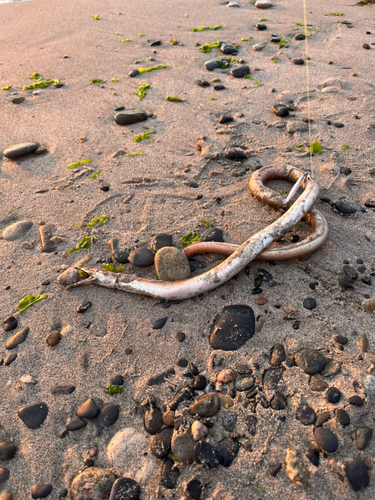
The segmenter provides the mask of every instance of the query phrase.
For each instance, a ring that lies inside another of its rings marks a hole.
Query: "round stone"
[[[130,253],[129,258],[129,262],[135,266],[142,267],[146,267],[150,266],[154,264],[154,254],[148,249],[143,247],[141,248],[136,249]]]
[[[204,390],[205,386],[206,388],[207,382],[206,377],[203,375],[197,375],[194,379],[193,386],[194,390]]]
[[[360,450],[364,450],[367,446],[373,434],[373,429],[367,426],[363,426],[365,427],[361,427],[357,428],[356,433],[356,444],[358,449]]]
[[[1,461],[5,461],[9,460],[13,458],[17,449],[15,445],[12,441],[4,441],[0,443],[0,459]]]
[[[4,240],[9,241],[14,241],[19,239],[25,235],[31,228],[34,224],[30,221],[19,221],[7,227],[3,232],[3,236]]]
[[[117,420],[119,415],[119,411],[118,407],[114,404],[106,404],[100,412],[98,418],[95,423],[98,428],[105,427],[107,428],[113,425]]]
[[[210,392],[212,393],[205,394],[201,396],[190,406],[189,411],[190,414],[193,415],[197,414],[202,417],[212,417],[218,412],[220,405],[218,394],[215,392]]]
[[[186,338],[186,334],[184,332],[180,331],[175,334],[176,341],[177,340],[179,342],[183,342]]]
[[[151,248],[155,253],[159,251],[162,248],[167,247],[171,247],[172,245],[172,240],[171,236],[165,233],[158,233],[152,238],[151,243]]]
[[[171,449],[178,462],[182,463],[184,465],[188,465],[192,463],[194,459],[194,449],[196,442],[193,437],[190,431],[184,432],[179,432],[175,430],[172,438]]]
[[[305,452],[307,457],[314,466],[318,467],[319,465],[319,453],[315,450],[309,450]]]
[[[58,344],[60,340],[61,337],[60,332],[59,332],[56,330],[47,335],[46,340],[47,344],[52,347]]]
[[[257,0],[255,4],[255,7],[261,9],[268,9],[273,7],[273,5],[271,1],[267,0]]]
[[[220,51],[224,54],[237,54],[237,49],[235,45],[231,44],[223,43],[225,44],[221,44],[220,49]]]
[[[350,425],[350,418],[348,413],[343,409],[336,409],[334,413],[336,419],[338,423],[345,427],[349,425]]]
[[[31,488],[31,495],[33,499],[40,499],[47,498],[52,491],[52,489],[53,489],[51,484],[38,484],[40,485],[36,485]]]
[[[166,458],[170,452],[172,440],[173,432],[174,432],[173,428],[169,427],[169,428],[164,429],[157,434],[152,437],[150,441],[150,448],[152,452],[157,458],[162,459]]]
[[[236,390],[241,392],[249,390],[254,386],[255,381],[253,377],[251,376],[247,376],[249,377],[245,377],[237,378],[235,382],[234,387]]]
[[[185,491],[188,496],[194,500],[200,500],[202,492],[202,487],[201,483],[197,480],[192,480],[188,481],[185,488]]]
[[[266,45],[262,43],[256,43],[258,44],[254,44],[252,47],[254,51],[260,51],[264,49]]]
[[[122,386],[124,383],[124,377],[122,375],[118,374],[118,375],[113,376],[110,381],[110,384],[113,385]]]
[[[218,68],[220,68],[221,65],[221,61],[219,60],[209,60],[204,63],[204,66],[207,71],[212,71]]]
[[[289,111],[287,107],[284,105],[280,104],[276,104],[272,106],[272,110],[276,115],[281,117],[285,117],[289,115]]]
[[[327,401],[330,403],[335,404],[340,400],[341,396],[341,393],[338,388],[332,387],[327,391]]]
[[[319,351],[314,349],[304,348],[297,352],[294,358],[295,362],[299,368],[301,368],[305,373],[312,374],[318,373],[324,369],[327,363],[325,356]]]
[[[351,288],[354,284],[354,280],[350,277],[346,275],[341,275],[339,278],[339,284],[340,284],[342,288],[346,289]]]
[[[177,281],[187,279],[191,277],[191,272],[188,259],[182,251],[174,247],[166,246],[157,251],[155,258],[155,269],[159,279],[163,281]]]
[[[116,114],[114,118],[115,122],[120,125],[129,125],[133,124],[147,120],[147,115],[144,111],[137,109],[131,109],[133,110],[122,111]],[[135,70],[137,73],[138,74],[138,70]]]
[[[345,470],[348,480],[354,491],[358,491],[368,486],[370,481],[368,471],[364,462],[358,459],[359,460],[353,460],[345,463]]]
[[[285,371],[284,367],[280,366],[282,367],[273,368],[266,370],[263,377],[263,385],[265,389],[270,390],[271,390],[275,389],[281,380]]]
[[[48,406],[44,403],[38,403],[34,404],[31,404],[21,408],[18,411],[18,415],[19,417],[29,429],[36,429],[40,427],[44,422],[47,417],[48,413]]]
[[[316,427],[320,427],[331,418],[331,415],[329,411],[327,411],[319,414],[316,419],[315,425]]]
[[[8,491],[4,491],[6,492],[0,493],[0,500],[14,500],[14,498],[12,492]]]
[[[199,441],[207,436],[208,433],[208,429],[205,425],[198,421],[194,421],[191,427],[191,431],[193,438],[195,441]]]
[[[165,318],[161,318],[155,321],[151,326],[152,329],[160,329],[164,327],[167,321],[168,317],[163,317]]]
[[[235,427],[237,423],[237,417],[235,414],[231,413],[230,413],[226,415],[225,415],[222,423],[224,428],[229,432],[233,432]]]
[[[342,345],[346,345],[348,342],[348,338],[342,335],[336,335],[334,338],[334,339],[338,344]]]
[[[296,35],[295,35],[294,39],[298,41],[305,40],[306,37],[305,34],[301,33]]]
[[[1,484],[5,483],[8,479],[10,475],[10,473],[8,469],[4,467],[0,467],[0,484]]]
[[[306,405],[297,410],[296,417],[302,424],[306,425],[310,425],[314,424],[316,419],[316,415],[314,411],[310,406]]]
[[[3,151],[4,156],[9,159],[17,159],[32,153],[36,151],[38,149],[39,145],[38,143],[33,142],[31,143],[25,143],[14,145],[8,148]]]
[[[169,458],[164,462],[162,470],[160,483],[164,488],[169,489],[175,489],[177,486],[177,482],[180,475],[180,471],[174,464],[173,460]]]
[[[284,397],[279,393],[275,393],[275,394],[271,401],[270,405],[273,410],[278,411],[286,408],[286,401]]]
[[[335,205],[335,209],[340,213],[343,215],[349,215],[353,214],[358,211],[357,210],[357,206],[354,201],[346,198],[345,199],[339,200]]]
[[[118,478],[113,484],[109,500],[138,500],[140,496],[140,488],[137,482],[130,478]]]
[[[25,327],[14,335],[6,342],[5,347],[8,350],[12,350],[25,341],[29,332],[29,328]]]
[[[237,456],[240,449],[240,444],[234,439],[229,438],[220,442],[217,446],[217,450],[221,456],[220,463],[225,467],[229,467]]]
[[[276,344],[272,349],[271,353],[270,364],[275,367],[280,366],[283,361],[285,361],[285,352],[284,348],[282,344]]]
[[[2,326],[4,330],[5,331],[7,332],[12,330],[16,328],[18,323],[18,322],[17,318],[11,316],[7,318],[2,322]]]
[[[315,429],[314,438],[317,444],[321,449],[327,453],[335,453],[338,448],[338,442],[337,438],[330,429],[323,427],[319,427]]]
[[[163,420],[163,424],[168,427],[172,427],[174,426],[175,416],[175,412],[170,410],[169,410],[165,412],[164,413],[162,418]]]
[[[152,406],[151,405],[150,410],[149,410],[145,412],[144,420],[144,424],[146,429],[148,433],[153,434],[157,434],[155,433],[159,432],[162,427],[163,422],[162,421],[162,416],[161,412],[158,407]]]
[[[196,463],[212,468],[217,466],[220,464],[222,457],[218,450],[209,443],[204,441],[198,442],[194,449],[194,458]]]
[[[257,23],[256,25],[256,29],[261,30],[259,31],[266,30],[267,28],[267,26],[265,24],[261,23]]]
[[[248,65],[241,65],[243,66],[238,66],[232,69],[231,70],[230,72],[233,77],[238,78],[243,78],[248,75],[250,74],[250,69]]]
[[[306,309],[311,310],[315,309],[317,306],[315,299],[311,298],[307,298],[303,300],[303,305]]]
[[[355,406],[362,406],[363,404],[364,403],[362,398],[356,395],[355,395],[348,398],[348,403]]]
[[[224,308],[216,317],[211,329],[210,344],[213,349],[221,349],[226,351],[237,350],[245,344],[248,340],[252,338],[255,332],[255,318],[253,310],[249,306],[243,305],[232,305]]]
[[[223,370],[222,370],[218,373],[216,378],[217,382],[224,384],[226,384],[232,382],[236,377],[236,372],[232,369],[225,369]]]
[[[94,401],[90,398],[77,410],[76,415],[81,418],[93,419],[94,418],[99,414],[100,410],[99,408]]]
[[[81,418],[77,418],[71,420],[66,423],[66,430],[72,432],[76,431],[87,426],[87,422]]]
[[[292,62],[293,64],[298,65],[304,65],[305,62],[304,59],[300,58],[295,58],[297,59],[293,59]]]
[[[111,492],[112,486],[117,478],[109,470],[92,467],[89,467],[81,473],[76,476],[72,481],[70,494],[72,500],[103,500],[104,498],[108,499]]]

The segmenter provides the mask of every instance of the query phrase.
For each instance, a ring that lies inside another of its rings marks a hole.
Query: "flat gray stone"
[[[6,228],[3,232],[3,238],[8,241],[13,241],[19,239],[32,227],[33,223],[30,221],[19,221]]]
[[[39,145],[38,143],[33,142],[31,143],[25,143],[14,145],[10,147],[3,151],[4,156],[8,158],[9,159],[17,159],[32,153],[38,149]]]
[[[17,347],[17,346],[25,341],[29,332],[29,328],[25,327],[14,335],[6,342],[5,347],[7,350],[11,350]]]
[[[97,467],[89,467],[77,476],[74,479],[71,485],[71,500],[99,500],[108,499],[111,492],[112,486],[116,480],[116,478],[109,470],[96,468]]]
[[[265,9],[272,8],[273,6],[272,2],[271,2],[268,0],[257,0],[256,4],[255,2],[255,7],[261,9]]]
[[[132,109],[128,110],[122,111],[116,114],[114,118],[115,122],[120,125],[129,125],[133,124],[147,120],[147,115],[144,111],[137,109]]]
[[[193,464],[194,456],[194,448],[196,443],[190,431],[180,433],[175,430],[173,434],[172,440],[171,447],[172,452],[178,461],[179,462],[185,465]]]
[[[221,64],[220,60],[209,60],[204,63],[204,66],[207,71],[212,71],[215,69],[219,68]]]
[[[252,46],[253,50],[258,51],[260,51],[264,49],[266,45],[262,43],[257,43]]]
[[[174,247],[164,247],[157,251],[155,258],[155,267],[159,280],[166,281],[175,281],[187,279],[191,277],[191,272],[188,259],[182,251]]]

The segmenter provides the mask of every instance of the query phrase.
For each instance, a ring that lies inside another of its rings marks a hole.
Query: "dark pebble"
[[[122,386],[124,383],[124,377],[121,375],[116,375],[110,379],[110,384],[115,385]]]
[[[119,411],[118,407],[114,404],[106,404],[100,412],[98,417],[95,423],[97,427],[102,428],[106,427],[107,428],[112,426],[117,420],[119,416]]]
[[[193,399],[194,394],[192,390],[190,388],[186,387],[177,392],[175,396],[173,398],[168,405],[169,410],[174,411],[176,410],[183,401],[187,401]]]
[[[217,448],[218,454],[221,455],[221,464],[225,467],[229,467],[237,456],[240,449],[239,443],[235,439],[228,438],[218,443]]]
[[[367,426],[364,426],[362,427],[357,428],[356,433],[356,445],[359,450],[364,450],[367,446],[373,434],[373,429]]]
[[[302,424],[306,425],[310,425],[314,424],[316,419],[316,415],[314,411],[310,406],[306,405],[305,406],[299,409],[296,414],[296,417]]]
[[[94,401],[90,398],[77,410],[76,415],[81,418],[93,419],[94,418],[99,414],[100,410],[99,408]]]
[[[5,461],[9,460],[13,458],[16,452],[16,448],[15,444],[11,441],[4,441],[0,443],[0,459],[1,461]]]
[[[315,429],[314,438],[317,444],[321,449],[327,453],[335,453],[338,448],[338,442],[337,438],[330,429],[323,427],[319,427]]]
[[[234,161],[241,161],[246,159],[247,158],[246,154],[242,151],[237,149],[231,149],[226,152],[226,157],[231,160]]]
[[[215,447],[212,447],[208,442],[202,441],[198,442],[194,449],[194,458],[196,463],[212,468],[218,466],[222,459],[221,455]]]
[[[362,277],[361,281],[365,284],[369,286],[371,286],[372,282],[371,283],[371,278],[369,277]]]
[[[6,482],[9,478],[10,477],[10,473],[8,469],[4,467],[0,467],[0,484],[2,484]]]
[[[312,310],[316,308],[317,306],[315,299],[311,298],[305,298],[303,302],[303,307],[304,307],[309,310]]]
[[[72,432],[75,431],[76,431],[87,426],[87,422],[81,418],[75,418],[77,419],[73,419],[67,422],[66,427],[67,430]]]
[[[336,421],[344,427],[350,425],[350,418],[348,413],[343,409],[336,409],[334,413],[336,420]]]
[[[7,148],[3,151],[3,155],[7,158],[12,159],[17,159],[32,153],[38,149],[39,145],[39,144],[34,142],[32,143],[25,143],[14,145],[8,148]]]
[[[363,44],[363,48],[368,49],[370,49],[371,48],[369,44],[365,43]]]
[[[144,425],[148,433],[152,434],[153,435],[158,433],[161,429],[163,424],[161,411],[156,407],[151,405],[150,410],[149,410],[145,412],[144,421]]]
[[[129,72],[128,76],[133,78],[139,75],[139,73],[138,69],[134,69]],[[115,117],[115,121],[118,123],[119,123],[116,119],[117,114]]]
[[[237,416],[234,414],[228,413],[230,414],[225,415],[222,422],[223,427],[229,432],[233,432],[235,427],[237,423]]]
[[[331,415],[330,416],[330,412],[326,411],[319,414],[316,419],[315,426],[316,427],[320,427],[326,422],[330,419]]]
[[[77,308],[77,312],[79,313],[83,313],[87,311],[91,306],[92,308],[92,303],[89,301],[83,303]]]
[[[280,104],[276,104],[272,106],[272,110],[276,115],[281,117],[285,117],[289,115],[289,111],[287,107],[284,105]]]
[[[304,65],[305,62],[304,59],[298,58],[294,59],[292,61],[293,64],[298,65]]]
[[[271,353],[270,362],[271,366],[275,367],[280,366],[283,361],[285,361],[285,352],[284,348],[282,344],[276,344],[272,349]]]
[[[170,235],[163,233],[158,233],[152,238],[151,243],[151,248],[155,253],[162,248],[172,246],[172,239]]]
[[[204,390],[205,386],[206,388],[207,382],[206,377],[203,375],[199,375],[195,377],[193,385],[194,390]]]
[[[162,469],[161,480],[160,482],[163,487],[167,489],[175,489],[177,486],[177,482],[180,475],[180,470],[176,467],[174,467],[174,463],[172,459],[168,458],[165,462]]]
[[[270,41],[273,43],[279,43],[281,42],[281,38],[277,36],[271,36]]]
[[[348,339],[345,336],[341,335],[336,335],[334,338],[334,340],[338,343],[342,345],[346,345],[348,343]]]
[[[249,66],[245,65],[243,65],[232,69],[230,72],[233,77],[238,78],[245,78],[243,77],[249,75],[250,71],[250,70]]]
[[[269,473],[272,477],[276,477],[279,472],[280,472],[282,468],[282,464],[281,463],[277,465],[272,467],[269,469]]]
[[[155,376],[150,378],[147,382],[147,386],[159,385],[163,384],[168,377],[175,374],[175,368],[171,368]]]
[[[303,40],[305,40],[306,37],[305,34],[300,33],[300,34],[295,35],[294,39],[298,41]]]
[[[180,331],[175,334],[176,341],[177,340],[179,342],[183,342],[186,338],[186,334],[184,332]]]
[[[270,405],[273,410],[278,411],[286,408],[287,405],[286,402],[285,398],[279,393],[275,393],[275,394],[271,401]]]
[[[220,47],[220,51],[224,54],[230,55],[231,54],[235,54],[237,53],[237,49],[235,45],[223,43]]]
[[[266,25],[261,23],[257,23],[256,25],[256,29],[261,30],[259,31],[266,30],[267,28],[267,26]]]
[[[152,329],[160,329],[164,327],[167,321],[168,317],[163,317],[165,318],[161,318],[155,321],[151,326]]]
[[[149,44],[151,47],[155,46],[159,46],[163,43],[159,40],[155,40],[157,41],[154,41]]]
[[[136,109],[129,110],[117,113],[114,118],[117,124],[122,125],[129,125],[133,124],[147,120],[147,115],[143,110]],[[136,76],[138,74],[138,70],[132,70],[137,73],[132,76]]]
[[[131,252],[129,256],[129,262],[135,266],[142,267],[146,267],[150,266],[154,264],[154,253],[150,250],[146,248],[138,248]]]
[[[297,352],[294,358],[295,362],[305,373],[312,374],[318,373],[324,369],[327,363],[327,359],[325,357],[320,351],[313,349],[304,348]]]
[[[66,498],[68,495],[68,491],[65,487],[60,493],[60,498]]]
[[[345,470],[348,480],[354,491],[358,491],[368,486],[370,481],[368,471],[364,462],[358,459],[359,460],[354,460],[345,463]]]
[[[227,88],[223,85],[216,85],[212,88],[216,91],[219,91],[224,90]],[[222,123],[224,122],[220,122],[218,123]],[[224,123],[226,123],[225,121]]]
[[[129,252],[129,251],[125,249],[123,250],[120,249],[119,240],[116,238],[112,238],[112,239],[108,241],[108,246],[110,247],[112,255],[112,259],[119,263],[123,264],[128,262]]]
[[[197,376],[199,373],[198,367],[193,363],[190,363],[189,366],[190,373],[194,376]]]
[[[221,115],[219,119],[219,123],[223,124],[228,123],[233,121],[233,118],[231,116],[225,115]]]
[[[139,500],[140,494],[140,488],[137,482],[130,478],[125,478],[123,477],[118,479],[113,483],[109,500]]]
[[[219,228],[212,228],[208,230],[199,238],[199,242],[223,242],[223,233],[221,229]]]
[[[344,200],[339,200],[335,205],[335,209],[343,215],[349,215],[353,214],[358,210],[351,204],[349,199],[349,201],[346,199],[342,199]]]
[[[2,322],[2,326],[4,330],[5,331],[7,332],[12,330],[16,328],[18,323],[17,319],[15,317],[11,316],[7,318]]]
[[[213,325],[211,329],[211,333],[209,341],[212,348],[215,349],[221,349],[227,351],[237,350],[253,337],[255,330],[255,318],[253,310],[249,306],[243,305],[232,305],[224,308],[216,317]]]
[[[305,452],[307,457],[314,466],[318,467],[319,465],[319,453],[315,450],[309,450]]]
[[[163,459],[167,457],[169,453],[171,448],[172,436],[174,431],[173,427],[169,427],[162,430],[157,434],[153,435],[150,441],[150,448],[153,454],[159,459]]]
[[[110,187],[108,183],[102,180],[100,180],[99,183],[99,188],[104,192],[105,192],[109,191]]]
[[[341,396],[341,393],[338,388],[332,387],[327,391],[327,401],[330,403],[335,404],[340,400]]]
[[[196,82],[198,86],[203,87],[209,87],[211,85],[210,82],[203,80],[199,80]]]
[[[19,409],[18,412],[19,417],[29,429],[36,429],[40,427],[44,422],[47,417],[48,413],[48,406],[44,403],[37,403],[35,404],[30,404]]]
[[[339,278],[339,284],[340,284],[342,288],[346,289],[351,288],[354,284],[354,280],[350,277],[346,275],[341,275]]]
[[[355,395],[348,398],[348,403],[355,406],[362,406],[364,403],[362,398],[356,395]]]
[[[16,353],[12,353],[5,357],[4,361],[4,365],[7,366],[11,365],[16,359],[18,355]]]
[[[52,489],[53,489],[51,484],[39,484],[41,485],[36,485],[31,488],[31,497],[34,499],[47,498],[52,491]]]
[[[176,366],[183,367],[187,367],[188,365],[188,361],[184,358],[179,358],[176,363],[178,365]]]
[[[263,385],[265,389],[271,390],[275,389],[281,380],[285,371],[285,368],[281,366],[281,367],[272,368],[267,370],[264,372],[263,381]]]
[[[197,480],[191,480],[187,482],[185,489],[186,494],[191,498],[195,500],[200,500],[202,492],[202,487],[201,483]]]
[[[70,394],[75,391],[75,386],[71,385],[64,385],[60,386],[55,386],[51,389],[51,393],[54,395],[65,395]]]

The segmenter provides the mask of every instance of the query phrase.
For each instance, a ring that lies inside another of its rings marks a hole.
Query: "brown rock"
[[[349,265],[345,265],[344,267],[343,265],[343,271],[344,271],[346,275],[355,280],[356,279],[358,278],[358,274],[357,273],[353,267]]]
[[[366,467],[368,470],[372,470],[373,468],[373,464],[374,462],[372,457],[368,456],[364,458],[363,461],[365,463]]]
[[[226,384],[231,382],[235,380],[236,376],[236,372],[232,369],[223,369],[225,370],[221,370],[217,375],[217,380],[219,383]]]
[[[174,426],[175,416],[175,412],[169,410],[164,413],[162,419],[164,425],[168,427],[172,427]]]
[[[198,398],[190,407],[188,412],[192,415],[197,414],[203,417],[211,417],[215,415],[219,409],[219,398],[216,392],[205,394]]]
[[[297,308],[293,305],[289,304],[291,305],[284,306],[283,309],[284,313],[288,316],[293,317],[298,316],[299,312]]]
[[[254,300],[255,304],[260,305],[260,306],[264,305],[268,302],[268,298],[267,300],[266,298],[261,296]]]
[[[47,335],[46,340],[47,344],[52,347],[53,346],[57,345],[59,342],[61,337],[60,332],[59,332],[56,330]]]
[[[315,376],[311,376],[310,379],[309,384],[312,391],[321,392],[325,391],[328,387],[328,384],[324,381],[319,378],[320,377]]]
[[[371,301],[367,301],[364,305],[364,309],[368,311],[373,312],[375,311],[375,302]]]
[[[362,351],[364,352],[368,352],[369,347],[369,343],[367,335],[364,333],[361,337],[359,343],[359,345]]]

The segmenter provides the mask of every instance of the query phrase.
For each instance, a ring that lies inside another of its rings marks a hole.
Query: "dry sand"
[[[146,379],[174,366],[180,356],[196,363],[204,374],[215,376],[208,366],[212,350],[208,342],[211,322],[225,304],[247,304],[265,325],[240,351],[220,354],[228,367],[268,354],[275,343],[282,343],[290,356],[303,346],[328,350],[349,373],[327,381],[343,391],[342,405],[353,392],[353,381],[358,382],[357,393],[366,398],[366,406],[351,413],[352,425],[344,431],[331,419],[331,427],[339,436],[340,450],[314,467],[306,460],[312,480],[307,490],[292,484],[285,473],[285,450],[291,445],[303,452],[313,444],[312,429],[295,421],[293,405],[303,396],[317,411],[328,408],[323,394],[310,391],[307,375],[297,368],[288,369],[285,390],[290,397],[286,423],[280,424],[277,412],[257,406],[258,432],[251,439],[253,452],[242,449],[232,467],[202,471],[195,466],[181,467],[177,492],[159,488],[160,462],[142,490],[141,499],[184,498],[183,483],[195,476],[207,486],[202,498],[246,500],[288,498],[295,500],[375,498],[375,480],[370,470],[370,486],[356,495],[338,473],[342,459],[375,456],[375,440],[361,453],[352,439],[357,425],[373,425],[375,396],[363,386],[373,359],[375,315],[362,309],[365,293],[375,300],[373,288],[357,280],[353,289],[343,291],[338,284],[344,258],[353,263],[362,258],[369,274],[374,267],[375,213],[371,208],[348,217],[339,216],[327,202],[317,204],[329,223],[329,242],[307,261],[250,264],[250,278],[243,271],[239,278],[204,296],[164,308],[154,300],[100,288],[64,289],[54,281],[64,265],[70,265],[88,252],[65,253],[89,233],[97,238],[91,253],[91,263],[110,256],[106,241],[116,235],[125,246],[135,248],[159,232],[172,233],[174,244],[180,247],[181,236],[192,231],[205,232],[198,219],[212,221],[225,232],[225,241],[240,243],[278,216],[275,211],[251,198],[247,187],[251,171],[261,166],[290,164],[308,172],[310,159],[286,149],[309,140],[307,132],[290,134],[274,124],[299,121],[307,115],[305,66],[292,65],[291,59],[305,56],[305,43],[292,41],[281,49],[269,42],[261,53],[252,50],[252,43],[268,41],[271,32],[291,39],[296,22],[304,23],[301,0],[277,0],[272,10],[257,10],[252,3],[239,0],[241,8],[228,9],[224,2],[213,0],[63,1],[38,0],[0,5],[0,87],[12,84],[12,89],[0,92],[0,150],[14,144],[36,140],[49,152],[15,161],[0,159],[0,230],[19,220],[32,220],[35,226],[19,241],[0,240],[0,318],[14,313],[24,295],[46,293],[48,298],[20,314],[18,328],[30,326],[28,340],[17,348],[18,358],[10,367],[1,366],[0,440],[13,439],[19,449],[8,465],[10,478],[0,489],[12,491],[16,500],[28,498],[33,484],[52,483],[52,500],[83,469],[89,448],[98,447],[97,467],[110,468],[104,451],[113,434],[125,427],[143,428],[143,413],[130,410],[150,395],[162,406],[184,382],[180,368],[170,384],[149,388]],[[322,155],[313,157],[313,172],[324,196],[334,200],[344,197],[357,201],[359,208],[374,195],[374,49],[366,50],[361,45],[375,41],[374,8],[355,6],[354,2],[307,0],[307,23],[320,29],[309,39],[312,137],[324,147]],[[240,44],[237,58],[245,59],[262,86],[250,91],[251,80],[235,79],[219,69],[209,74],[202,65],[217,53],[202,54],[195,44],[219,40]],[[100,406],[115,401],[121,412],[116,424],[98,437],[93,423],[61,440],[58,434],[88,396]],[[17,416],[18,407],[44,400],[50,412],[42,428],[29,431]],[[113,120],[115,106],[139,107],[154,117],[134,126],[120,127]],[[257,268],[269,269],[278,285],[264,288],[265,306],[256,306],[251,290]],[[52,223],[60,240],[56,254],[42,253],[38,233],[38,222]],[[65,82],[64,88],[21,92],[33,72]],[[156,62],[143,62],[142,66],[165,64],[170,68],[128,78],[129,70],[139,67],[134,61],[153,56]],[[108,397],[103,390],[115,373],[125,373],[124,394]],[[271,111],[272,104],[290,99],[296,104],[295,117],[277,118]],[[295,331],[275,304],[293,304],[299,311],[300,329]],[[229,147],[241,147],[249,156],[242,164],[227,161],[223,151]],[[45,344],[47,333],[71,325],[71,329],[54,349]],[[197,86],[195,80],[217,78],[229,89],[219,92]],[[105,213],[111,220],[102,228],[90,230],[77,226]],[[70,383],[77,388],[70,396],[51,396],[51,386]],[[366,332],[371,350],[359,361],[358,339]],[[133,143],[133,137],[145,130],[156,131],[153,142]],[[19,389],[14,385],[23,374],[31,374],[39,383]],[[88,170],[99,171],[111,190],[102,192]],[[351,339],[342,353],[331,339],[338,332]],[[143,82],[152,86],[142,103],[133,94]],[[223,24],[222,30],[192,33],[192,27]],[[302,307],[303,299],[310,296],[317,300],[317,309],[311,312]],[[219,126],[219,115],[240,113],[230,125]],[[162,330],[150,330],[151,322],[168,315],[168,322]],[[73,172],[65,166],[85,158],[94,160]],[[125,270],[156,278],[153,268],[137,270],[129,264]],[[258,19],[267,18],[268,31],[258,32],[253,28]],[[75,313],[78,306],[89,299],[94,305],[83,315]],[[200,135],[211,145],[200,153],[194,147]],[[22,105],[11,104],[11,91],[27,97]],[[276,478],[269,476],[269,467],[282,462],[283,468]],[[144,152],[144,156],[112,158],[119,149],[129,154]],[[322,84],[331,77],[336,91],[322,92]],[[173,335],[181,329],[187,336],[184,343],[178,343]],[[245,177],[232,177],[229,173],[249,167]],[[237,401],[234,407],[242,419],[247,410]],[[183,98],[185,103],[166,102],[167,95]],[[346,125],[339,129],[326,125],[326,119]],[[203,256],[198,259],[213,265],[219,258]],[[89,81],[95,78],[104,80],[100,89]],[[200,186],[194,190],[183,182],[194,180]],[[339,174],[342,166],[351,168],[350,176]],[[164,43],[152,49],[148,42],[159,39]],[[353,22],[352,30],[340,23],[343,19]],[[343,12],[345,16],[323,16],[328,12]],[[313,281],[320,282],[314,291],[308,287]],[[4,332],[3,343],[12,335]],[[181,45],[169,44],[175,37]]]

